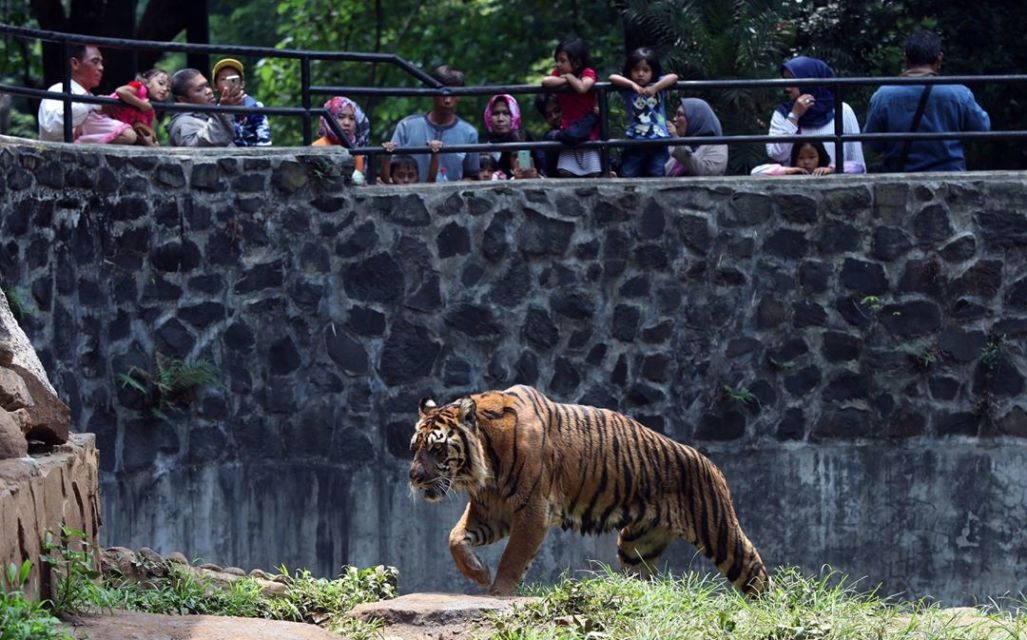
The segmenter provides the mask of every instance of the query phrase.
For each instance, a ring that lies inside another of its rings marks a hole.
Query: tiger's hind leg
[[[641,577],[648,577],[654,573],[657,561],[662,553],[668,545],[677,536],[668,529],[660,526],[645,524],[635,524],[621,529],[618,539],[618,556],[623,570],[627,573]]]

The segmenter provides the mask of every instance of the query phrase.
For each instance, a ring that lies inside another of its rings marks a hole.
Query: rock
[[[352,617],[366,621],[377,619],[381,620],[389,627],[400,624],[421,626],[465,623],[483,618],[486,614],[506,611],[515,606],[523,606],[539,599],[530,597],[494,597],[436,593],[412,593],[389,600],[357,605],[348,613]]]
[[[18,420],[25,435],[50,444],[64,444],[68,439],[70,420],[70,409],[59,398],[49,380],[44,369],[27,337],[13,316],[5,295],[0,291],[0,365],[12,371],[20,377],[24,385],[24,391],[19,387],[19,393],[23,398],[25,390],[32,403],[18,409]]]
[[[182,552],[176,551],[170,554],[165,558],[166,562],[188,566],[191,564],[186,556]]]
[[[139,569],[140,565],[137,555],[134,551],[125,547],[116,546],[107,548],[101,550],[101,565],[103,573],[114,572],[130,581],[137,581],[144,577],[142,573]]]
[[[12,370],[5,367],[0,367],[0,407],[9,411],[14,411],[29,406],[33,402],[26,386],[20,375]]]
[[[20,425],[7,411],[0,409],[0,460],[25,457],[28,453],[28,443],[22,432]]]

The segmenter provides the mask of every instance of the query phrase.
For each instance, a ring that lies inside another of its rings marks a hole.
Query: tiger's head
[[[413,454],[409,475],[411,486],[423,492],[425,498],[430,501],[440,500],[452,490],[473,490],[485,484],[486,472],[483,460],[483,448],[479,437],[475,401],[467,397],[440,407],[430,398],[422,399],[419,408],[419,417],[410,446]]]

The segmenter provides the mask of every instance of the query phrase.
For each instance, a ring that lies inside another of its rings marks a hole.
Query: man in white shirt
[[[92,95],[91,91],[100,84],[103,73],[103,58],[97,46],[76,44],[70,46],[71,92],[77,95]],[[38,113],[39,131],[39,139],[47,141],[64,141],[64,104],[61,100],[46,99],[41,102]],[[76,102],[71,104],[72,114],[73,138],[78,137],[80,126],[90,112],[102,108],[100,104]],[[52,92],[63,92],[63,83],[59,82],[47,89]]]

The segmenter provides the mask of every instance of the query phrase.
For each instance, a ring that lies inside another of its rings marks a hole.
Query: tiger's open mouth
[[[441,487],[435,485],[424,487],[420,488],[425,499],[432,502],[441,500],[445,494]]]
[[[432,480],[427,482],[411,482],[411,486],[416,490],[421,492],[426,500],[432,502],[441,500],[449,493],[451,486],[450,481],[441,475]]]

